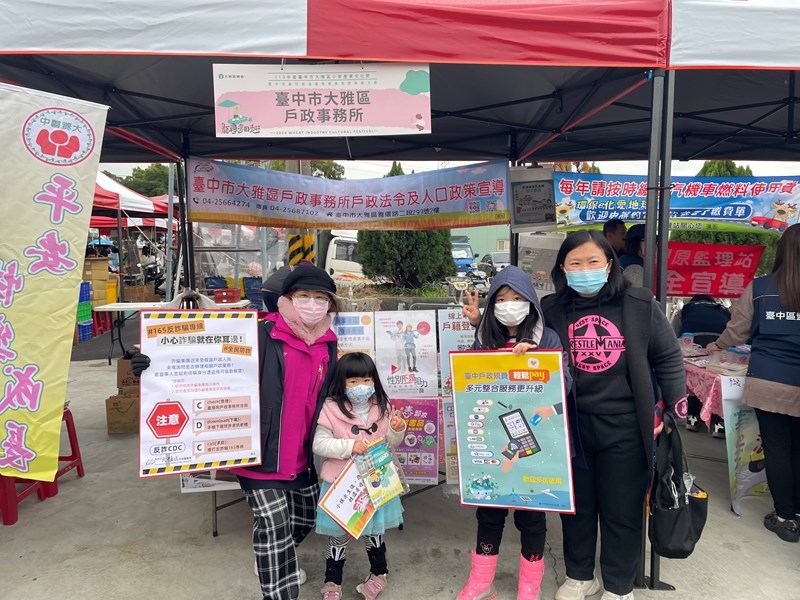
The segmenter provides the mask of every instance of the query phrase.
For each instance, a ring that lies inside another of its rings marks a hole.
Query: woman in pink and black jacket
[[[331,327],[329,312],[335,310],[335,284],[328,274],[315,266],[300,266],[292,271],[284,281],[277,313],[270,313],[259,329],[260,391],[262,465],[234,469],[254,516],[253,541],[257,570],[264,600],[297,600],[300,586],[305,580],[305,572],[299,568],[296,547],[314,527],[319,488],[311,448],[315,427],[326,394],[337,353],[337,338]]]

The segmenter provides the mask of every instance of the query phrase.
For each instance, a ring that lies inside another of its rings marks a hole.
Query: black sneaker
[[[686,431],[699,431],[699,425],[700,419],[699,415],[693,415],[689,414],[691,415],[687,415],[686,422]]]
[[[764,526],[769,530],[773,532],[784,541],[796,543],[800,540],[800,529],[798,529],[798,524],[796,520],[788,519],[780,519],[774,511],[765,516],[764,521]]]
[[[716,415],[712,415],[711,427],[712,429],[712,437],[717,438],[724,439],[726,434],[725,433],[725,427],[724,420]]]

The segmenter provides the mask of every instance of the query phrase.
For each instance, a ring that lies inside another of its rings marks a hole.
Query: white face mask
[[[502,324],[506,326],[517,326],[524,320],[529,313],[530,309],[530,302],[524,301],[510,301],[508,302],[502,302],[494,304],[494,310],[495,318]]]

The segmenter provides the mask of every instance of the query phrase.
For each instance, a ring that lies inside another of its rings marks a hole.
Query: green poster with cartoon
[[[468,351],[450,353],[458,454],[461,502],[469,505],[574,513],[574,505],[568,424],[566,416],[562,353],[555,351],[540,351],[517,355],[507,351]]]

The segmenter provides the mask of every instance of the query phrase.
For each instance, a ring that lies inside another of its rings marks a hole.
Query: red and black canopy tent
[[[798,149],[796,74],[800,42],[793,29],[800,7],[780,2],[781,15],[773,13],[776,2],[729,0],[319,0],[241,0],[233,11],[223,3],[201,7],[186,0],[173,1],[167,14],[157,0],[139,0],[135,6],[110,0],[63,5],[55,15],[44,0],[0,1],[4,48],[0,48],[0,78],[7,82],[111,105],[101,159],[106,162],[179,161],[189,155],[212,158],[471,160],[505,158],[512,162],[566,160],[650,160],[652,194],[669,183],[668,160],[658,169],[659,158],[692,159],[721,158],[767,160],[794,160]],[[381,136],[357,138],[233,139],[215,137],[211,66],[215,63],[275,63],[280,61],[310,63],[337,61],[395,61],[431,63],[432,134],[421,136]],[[654,212],[647,225],[655,228]]]
[[[198,5],[187,0],[172,0],[167,13],[159,0],[140,0],[134,4],[109,0],[61,5],[56,12],[46,0],[0,0],[0,27],[4,33],[0,57],[0,80],[111,106],[101,158],[105,162],[179,162],[190,155],[209,158],[472,160],[505,158],[512,162],[586,160],[649,160],[648,228],[654,233],[659,210],[661,233],[666,233],[668,194],[659,199],[659,191],[670,186],[669,159],[711,159],[794,160],[800,147],[796,85],[800,40],[795,31],[800,6],[787,1],[745,0],[361,0],[245,0]],[[274,63],[282,61],[314,64],[333,61],[395,61],[431,63],[432,135],[241,140],[215,137],[212,71],[213,63]],[[655,235],[647,235],[649,256],[653,256]]]

